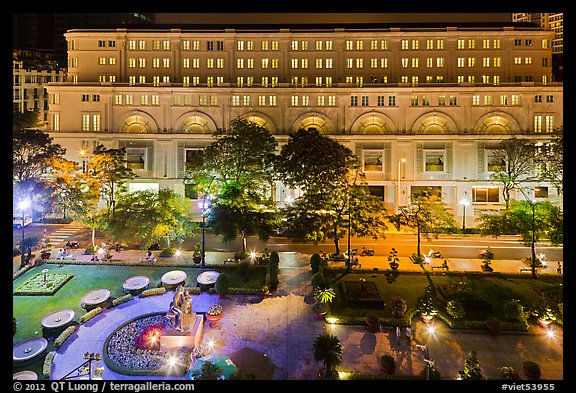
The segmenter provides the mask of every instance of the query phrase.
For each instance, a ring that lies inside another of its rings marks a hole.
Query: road
[[[498,238],[486,237],[475,235],[445,235],[435,239],[427,240],[423,237],[421,241],[421,251],[425,253],[431,249],[440,251],[443,258],[477,258],[480,251],[490,246],[494,253],[496,259],[520,259],[531,255],[531,250],[520,242],[518,236],[502,236]],[[91,242],[91,230],[72,224],[45,224],[33,223],[24,228],[26,237],[34,235],[44,239],[46,235],[51,241],[53,251],[64,245],[67,240],[75,240],[80,242],[82,248]],[[411,234],[397,233],[388,233],[385,239],[376,240],[363,238],[351,238],[351,247],[361,250],[362,246],[373,249],[377,255],[387,255],[393,246],[398,252],[399,256],[408,256],[416,252],[416,236]],[[334,252],[335,248],[333,241],[324,242],[317,245],[299,243],[295,243],[283,237],[272,237],[266,243],[250,237],[247,242],[249,250],[260,252],[266,248],[270,251],[293,251],[303,253],[312,253],[321,251]],[[241,242],[240,238],[230,243],[223,243],[219,237],[207,233],[205,237],[205,246],[207,251],[236,251],[241,250]],[[549,261],[563,261],[563,246],[552,247],[545,243],[537,243],[536,252],[545,254]],[[184,242],[184,248],[191,251],[196,243],[201,241],[201,237],[197,236]],[[15,248],[21,238],[22,229],[13,229],[13,244]],[[341,253],[347,249],[347,238],[343,238],[340,243]],[[106,239],[97,235],[96,240],[97,244]]]

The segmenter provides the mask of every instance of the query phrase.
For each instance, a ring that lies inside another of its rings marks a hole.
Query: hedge
[[[56,352],[55,351],[51,351],[45,357],[42,369],[43,378],[47,380],[49,380],[51,375],[51,370],[53,362],[54,357]]]
[[[54,341],[54,346],[57,350],[64,342],[76,329],[76,325],[71,325],[62,332]]]
[[[112,304],[112,306],[116,306],[123,303],[127,302],[133,299],[133,296],[130,294],[126,294],[126,295],[113,299]]]
[[[156,295],[160,295],[165,293],[166,292],[166,288],[164,287],[160,287],[158,288],[154,288],[145,290],[140,293],[140,297],[144,297]]]
[[[80,322],[83,323],[87,322],[89,320],[102,312],[102,307],[97,307],[84,314],[80,317]]]

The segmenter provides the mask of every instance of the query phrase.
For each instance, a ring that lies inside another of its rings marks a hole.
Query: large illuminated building
[[[213,132],[226,132],[231,119],[241,116],[266,127],[276,138],[280,147],[297,129],[316,129],[350,147],[360,158],[372,192],[381,196],[390,211],[407,202],[410,195],[430,187],[441,195],[457,219],[465,218],[471,227],[477,214],[504,207],[499,184],[490,180],[493,150],[499,141],[513,137],[548,140],[563,127],[563,84],[551,82],[551,46],[555,34],[532,24],[512,23],[505,25],[483,24],[465,25],[372,25],[335,27],[299,26],[292,28],[271,26],[223,28],[166,27],[69,30],[65,35],[68,45],[68,82],[49,84],[49,134],[68,151],[66,158],[82,163],[90,159],[89,151],[97,144],[126,148],[128,164],[139,177],[130,182],[129,190],[170,188],[187,197],[196,198],[185,180],[185,162],[213,141]],[[561,197],[549,183],[532,183],[536,198],[561,204]],[[280,207],[298,193],[277,183],[274,197]]]

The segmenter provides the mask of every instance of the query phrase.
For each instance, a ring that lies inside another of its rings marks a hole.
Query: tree
[[[465,361],[465,365],[463,370],[458,371],[457,376],[458,379],[471,380],[482,380],[483,378],[481,373],[481,369],[479,365],[477,355],[475,351],[470,351],[467,356]]]
[[[21,262],[19,268],[24,268],[26,260],[30,260],[32,256],[32,250],[39,245],[41,241],[38,236],[31,236],[23,238],[19,243],[21,254]],[[27,258],[25,257],[25,253],[28,253]]]
[[[114,215],[114,207],[117,194],[125,190],[125,181],[135,178],[136,174],[131,169],[126,166],[126,148],[121,148],[117,149],[111,148],[107,148],[103,145],[98,145],[94,150],[92,160],[87,163],[87,169],[85,176],[88,187],[98,190],[99,198],[105,200],[109,211]]]
[[[198,226],[191,221],[187,215],[183,198],[171,190],[161,190],[157,191],[145,190],[121,195],[116,204],[114,217],[109,220],[105,230],[113,241],[120,240],[131,242],[148,243],[155,243],[166,237],[168,245],[171,240],[182,241],[187,237],[196,234]]]
[[[324,186],[338,182],[349,174],[350,170],[358,168],[358,162],[352,151],[336,140],[321,134],[316,130],[309,130],[301,129],[289,137],[287,144],[283,146],[275,163],[275,171],[279,179],[286,185],[292,187],[300,187],[305,192],[315,191],[322,192]]]
[[[415,230],[417,235],[417,258],[421,258],[421,237],[423,233],[429,241],[432,237],[437,238],[440,231],[448,229],[456,229],[457,225],[452,214],[446,210],[445,204],[442,200],[440,196],[425,191],[418,195],[414,195],[410,204],[406,206],[399,206],[399,213],[389,217],[390,222],[398,222]]]
[[[39,130],[21,129],[13,131],[13,182],[18,183],[33,179],[39,181],[41,176],[50,165],[52,159],[62,157],[65,153],[65,149],[58,144],[54,144],[53,139],[48,134]]]
[[[536,147],[536,161],[539,177],[543,180],[548,181],[556,187],[560,196],[563,192],[563,133],[555,136],[552,140]]]
[[[351,150],[332,138],[320,134],[314,130],[298,130],[282,148],[275,165],[278,178],[288,186],[302,188],[303,194],[295,203],[286,207],[283,212],[286,218],[285,234],[288,238],[298,241],[310,241],[316,244],[328,238],[334,241],[336,255],[340,253],[339,241],[349,232],[357,236],[368,236],[377,239],[384,236],[384,232],[387,228],[383,211],[383,202],[369,192],[364,174],[359,171],[360,163]]]
[[[42,125],[40,119],[40,112],[28,110],[23,112],[13,112],[13,131],[28,129],[38,129]]]
[[[558,245],[563,243],[563,214],[559,207],[553,205],[549,202],[533,202],[524,200],[522,201],[511,200],[509,208],[496,215],[492,214],[481,214],[479,218],[480,223],[477,227],[483,236],[492,236],[496,238],[501,235],[506,234],[516,234],[521,236],[523,245],[531,247],[531,257],[532,277],[536,278],[536,271],[535,244],[541,239],[545,238],[549,240],[552,245]]]
[[[230,131],[224,134],[214,134],[215,141],[206,148],[201,156],[187,168],[188,175],[201,193],[215,193],[215,199],[207,215],[207,225],[211,227],[212,232],[222,236],[224,241],[228,242],[240,235],[242,239],[243,251],[247,249],[246,240],[248,236],[256,235],[262,240],[267,240],[272,233],[277,217],[271,198],[274,153],[276,142],[274,138],[266,128],[242,118],[232,119]]]
[[[494,166],[494,172],[491,176],[491,180],[502,183],[502,193],[505,203],[506,209],[508,209],[511,198],[511,191],[524,183],[536,180],[535,171],[535,147],[533,142],[527,139],[511,138],[506,140],[501,141],[493,152],[493,159],[502,163],[501,165]]]
[[[53,207],[55,207],[63,212],[63,217],[66,218],[68,209],[82,199],[82,193],[81,188],[82,184],[80,167],[78,163],[61,158],[52,158],[52,172],[50,178],[46,181],[51,190],[51,195],[53,198]]]
[[[314,359],[317,361],[322,361],[324,365],[324,369],[321,374],[324,379],[328,379],[337,378],[337,374],[335,369],[341,362],[343,355],[343,349],[339,339],[335,336],[328,334],[320,334],[315,340],[313,344]]]

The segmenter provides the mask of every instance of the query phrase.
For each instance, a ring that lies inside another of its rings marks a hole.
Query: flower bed
[[[39,273],[26,281],[17,288],[14,291],[13,295],[28,296],[49,296],[53,295],[69,281],[75,276],[72,274],[50,273]]]
[[[184,375],[185,367],[169,367],[169,358],[176,355],[176,364],[186,365],[190,352],[182,350],[166,352],[160,350],[159,345],[150,345],[153,340],[147,340],[152,336],[159,338],[167,321],[164,313],[155,313],[142,316],[127,322],[116,329],[107,339],[104,346],[103,357],[106,365],[113,371],[127,375]]]

